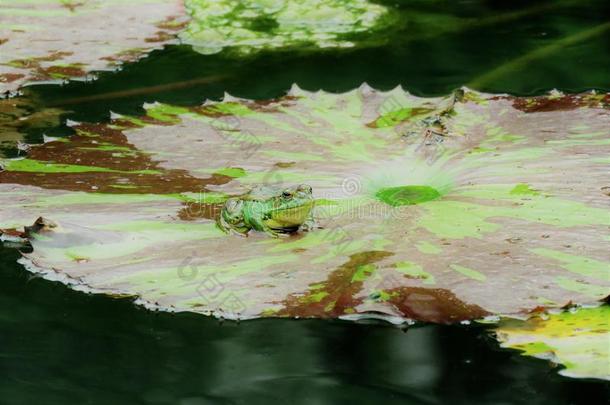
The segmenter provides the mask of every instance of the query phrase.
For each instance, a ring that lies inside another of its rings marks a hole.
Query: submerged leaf
[[[89,72],[112,69],[123,62],[134,61],[151,51],[176,40],[176,32],[186,24],[182,2],[178,0],[149,0],[129,2],[95,0],[83,1],[61,0],[0,2],[0,14],[2,21],[0,29],[0,92],[15,91],[24,84],[45,81],[61,81],[73,78],[87,79]]]
[[[145,305],[166,310],[198,312],[232,318],[271,316],[357,317],[374,314],[444,323],[480,318],[488,314],[523,314],[542,305],[557,308],[569,303],[593,303],[610,293],[610,259],[607,247],[610,223],[607,192],[610,139],[607,95],[544,96],[556,100],[541,112],[522,107],[543,100],[490,95],[466,91],[462,98],[416,98],[399,88],[384,93],[365,87],[342,94],[310,93],[295,87],[284,98],[258,102],[226,96],[224,100],[190,108],[158,104],[146,105],[147,114],[141,117],[115,116],[110,124],[78,124],[69,142],[52,142],[32,148],[25,160],[4,161],[5,171],[0,173],[0,229],[18,228],[44,216],[59,226],[32,238],[33,252],[23,258],[27,267],[80,288],[112,294],[137,296]],[[224,201],[261,186],[279,190],[302,182],[313,186],[315,227],[310,231],[276,239],[252,230],[247,238],[223,233],[214,225]],[[385,125],[369,125],[389,114],[394,118]],[[390,114],[407,109],[423,111],[427,114]]]
[[[287,48],[297,46],[301,48],[309,46],[317,48],[342,47],[351,47],[356,46],[348,36],[386,27],[392,23],[391,14],[387,8],[367,0],[270,0],[221,1],[199,0],[186,0],[185,4],[192,18],[188,26],[180,35],[181,41],[192,45],[196,51],[205,54],[212,54],[228,48],[244,53],[265,49]]]
[[[581,308],[571,311],[566,311],[556,314],[551,314],[545,317],[536,316],[524,321],[507,319],[501,321],[495,330],[496,335],[503,347],[518,349],[522,351],[524,355],[545,359],[565,366],[558,373],[569,377],[582,378],[594,378],[610,380],[610,306],[605,305],[597,308]]]

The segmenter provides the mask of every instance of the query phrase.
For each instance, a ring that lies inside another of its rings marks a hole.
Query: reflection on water
[[[429,326],[414,327],[405,331],[383,324],[359,324],[313,320],[258,320],[239,323],[224,322],[189,314],[153,313],[134,306],[131,302],[75,292],[59,284],[33,277],[16,264],[17,252],[0,247],[0,404],[128,403],[165,404],[341,404],[345,403],[432,404],[458,403],[469,404],[579,404],[583,392],[587,392],[587,403],[603,403],[608,393],[608,385],[600,382],[572,380],[559,376],[543,361],[520,357],[512,352],[499,350],[480,328]]]

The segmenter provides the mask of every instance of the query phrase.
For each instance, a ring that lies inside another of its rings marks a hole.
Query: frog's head
[[[269,210],[266,216],[265,222],[271,229],[281,232],[295,232],[304,223],[309,219],[314,203],[311,185],[302,184],[296,187],[283,190],[281,194],[270,199]]]

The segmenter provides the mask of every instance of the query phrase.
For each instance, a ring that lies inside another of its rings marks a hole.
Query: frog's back
[[[283,188],[275,186],[257,186],[249,192],[242,197],[242,200],[249,201],[265,201],[270,199],[280,194]]]

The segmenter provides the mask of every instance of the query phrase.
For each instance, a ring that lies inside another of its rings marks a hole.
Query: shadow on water
[[[5,404],[55,404],[76,403],[99,404],[117,403],[144,404],[341,404],[345,403],[430,404],[558,404],[603,403],[608,394],[608,385],[600,382],[573,380],[561,377],[543,361],[524,358],[511,351],[498,350],[481,327],[418,326],[404,331],[390,326],[314,320],[262,320],[222,323],[199,315],[155,313],[134,306],[131,302],[75,292],[60,284],[33,277],[15,263],[18,255],[15,250],[0,247],[0,376],[0,403]]]

